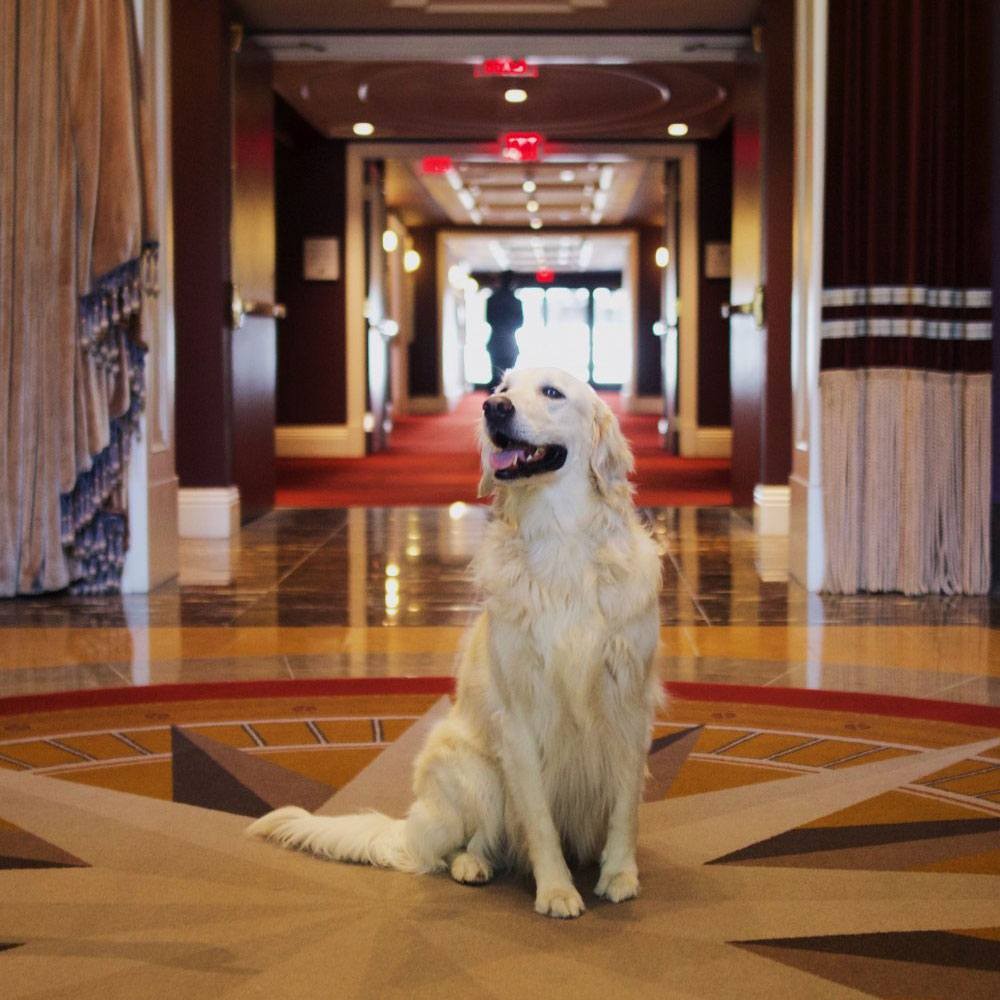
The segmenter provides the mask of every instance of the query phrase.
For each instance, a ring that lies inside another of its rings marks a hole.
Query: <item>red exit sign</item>
[[[451,156],[427,156],[422,159],[421,164],[421,169],[424,174],[444,174],[451,170],[453,166],[453,162]]]
[[[500,154],[503,158],[516,162],[527,162],[540,160],[545,137],[536,132],[511,132],[500,135]]]
[[[555,274],[553,270],[546,268],[540,268],[535,273],[535,279],[540,284],[548,284],[553,282],[555,278]]]
[[[499,57],[485,60],[475,67],[474,77],[488,77],[492,76],[526,78],[538,78],[538,67],[527,63],[524,59],[515,59],[507,57]]]

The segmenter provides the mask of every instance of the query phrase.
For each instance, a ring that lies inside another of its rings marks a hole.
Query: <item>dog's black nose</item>
[[[515,407],[509,399],[501,395],[493,395],[486,399],[483,405],[483,409],[488,422],[494,425],[502,424],[514,415]]]

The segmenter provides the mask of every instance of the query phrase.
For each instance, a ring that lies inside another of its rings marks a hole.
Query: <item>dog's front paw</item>
[[[575,888],[571,884],[567,885],[558,884],[553,886],[539,887],[536,894],[535,907],[536,912],[548,916],[565,919],[578,917],[584,912],[585,906],[582,898]]]
[[[602,870],[599,880],[594,891],[597,896],[605,898],[615,903],[636,897],[639,892],[638,872],[633,869],[626,869],[619,871],[610,871]]]
[[[456,855],[451,863],[450,872],[453,879],[458,882],[468,884],[482,884],[488,882],[493,876],[492,868],[487,861],[476,854],[463,851]]]

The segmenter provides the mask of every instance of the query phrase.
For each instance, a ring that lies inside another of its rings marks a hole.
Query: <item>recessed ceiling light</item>
[[[522,103],[526,101],[528,96],[525,90],[518,88],[512,88],[505,91],[504,98],[508,103]]]
[[[541,229],[543,224],[541,219],[535,217],[530,220],[529,224],[532,229]]]
[[[537,200],[531,199],[526,203],[526,207],[529,212],[533,213],[539,211],[539,204]]]
[[[372,123],[366,122],[355,122],[352,127],[355,135],[362,136],[371,136],[374,132],[374,127]]]
[[[562,170],[559,175],[560,180],[565,183],[570,183],[575,179],[575,175],[574,171],[566,169],[568,170]]]
[[[521,186],[523,191],[528,194],[534,193],[537,187],[536,182],[530,179],[528,179],[523,182]]]
[[[682,137],[688,134],[689,129],[687,124],[683,123],[673,123],[668,126],[667,131],[670,136],[677,137]]]

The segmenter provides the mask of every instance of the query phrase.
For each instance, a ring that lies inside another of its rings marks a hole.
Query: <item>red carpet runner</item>
[[[454,411],[445,415],[396,417],[390,449],[376,455],[354,459],[279,459],[277,470],[277,507],[416,506],[475,501],[479,470],[475,441],[475,428],[484,396],[483,392],[469,394]],[[636,503],[645,506],[715,506],[731,504],[728,459],[687,459],[667,455],[660,449],[655,416],[624,414],[619,411],[617,393],[604,396],[616,411],[636,457]]]

